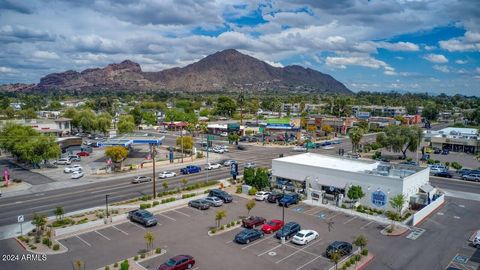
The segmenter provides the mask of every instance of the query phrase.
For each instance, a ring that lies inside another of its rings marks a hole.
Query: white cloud
[[[468,61],[466,60],[459,59],[454,62],[457,64],[458,64],[462,65],[468,63]]]
[[[424,56],[423,57],[423,58],[433,63],[448,63],[448,59],[443,55],[439,54],[428,54]]]
[[[441,48],[447,50],[451,52],[461,52],[476,51],[480,51],[480,32],[475,32],[467,31],[464,36],[459,38],[455,38],[439,42]]]
[[[54,52],[46,51],[36,51],[31,55],[35,58],[37,59],[50,60],[57,59],[61,58]]]
[[[387,71],[393,71],[393,68],[390,67],[384,62],[368,56],[355,56],[347,57],[349,56],[333,57],[326,57],[326,64],[333,67],[338,68],[344,69],[348,66],[361,66],[376,69],[383,68]]]
[[[445,73],[449,73],[450,71],[448,67],[443,65],[434,65],[433,68],[434,69],[441,72]]]
[[[429,51],[437,49],[437,47],[435,46],[424,45],[424,49],[427,51]]]
[[[0,66],[0,73],[4,73],[8,74],[9,73],[16,73],[17,71],[17,70],[12,68]]]
[[[382,42],[378,42],[378,47],[393,51],[407,51],[412,52],[419,51],[419,46],[413,43],[409,42],[400,42],[394,43]]]

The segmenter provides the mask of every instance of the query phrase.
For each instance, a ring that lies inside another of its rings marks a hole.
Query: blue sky
[[[130,59],[141,64],[143,71],[154,71],[189,64],[217,51],[233,48],[277,66],[297,64],[330,74],[354,91],[382,91],[399,90],[403,91],[474,95],[480,96],[480,20],[478,0],[391,0],[348,0],[326,1],[304,0],[291,1],[281,0],[270,1],[250,0],[246,1],[150,0],[137,1],[129,0],[28,1],[0,0],[0,84],[18,82],[35,83],[48,73],[104,66],[111,63]]]

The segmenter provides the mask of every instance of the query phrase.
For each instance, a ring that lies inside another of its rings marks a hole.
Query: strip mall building
[[[352,186],[361,186],[365,196],[358,202],[365,206],[386,210],[392,210],[389,201],[394,195],[403,194],[409,203],[405,205],[404,209],[411,205],[426,206],[437,197],[437,189],[431,186],[429,182],[429,168],[423,168],[405,165],[397,165],[368,160],[352,159],[339,156],[333,156],[310,153],[305,153],[272,160],[272,181],[290,181],[299,184],[305,182],[307,199],[314,202],[340,205],[345,202],[348,189]]]

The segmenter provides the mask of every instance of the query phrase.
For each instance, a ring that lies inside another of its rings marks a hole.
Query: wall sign
[[[372,192],[372,204],[373,204],[378,207],[381,207],[386,205],[387,201],[387,197],[385,193],[379,190],[377,191]]]

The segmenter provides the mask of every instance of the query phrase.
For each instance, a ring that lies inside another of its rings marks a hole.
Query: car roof
[[[187,255],[177,255],[171,258],[172,259],[176,261],[180,260],[181,259],[187,258],[191,258],[191,256]]]
[[[348,244],[347,242],[343,241],[336,241],[332,242],[329,246],[334,247],[338,247],[344,244]]]
[[[298,225],[300,225],[298,223],[294,222],[289,222],[287,223],[283,226],[288,227]]]

